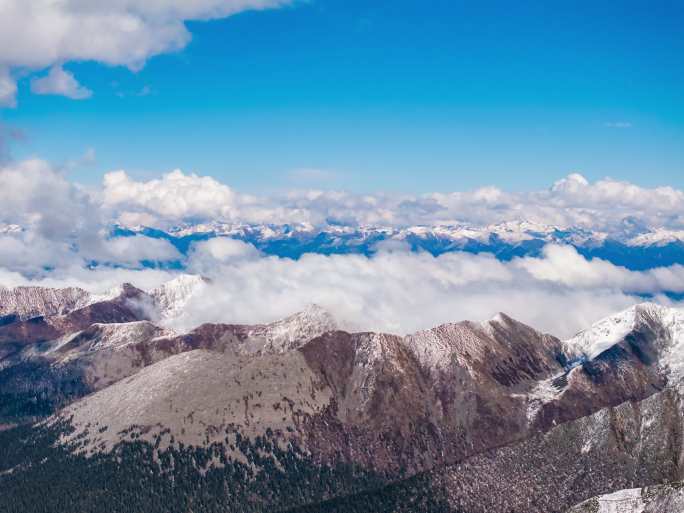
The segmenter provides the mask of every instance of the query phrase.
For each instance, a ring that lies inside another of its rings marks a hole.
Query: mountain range
[[[544,246],[551,243],[571,245],[587,258],[597,257],[632,270],[639,270],[676,264],[684,260],[684,232],[659,228],[650,228],[637,220],[626,218],[619,227],[607,232],[578,227],[565,228],[522,221],[516,221],[484,226],[454,225],[394,227],[388,226],[351,226],[331,224],[319,227],[307,224],[291,225],[253,225],[216,222],[181,225],[164,230],[142,226],[116,226],[112,231],[112,237],[123,237],[141,234],[151,237],[167,240],[183,254],[187,254],[193,243],[220,237],[228,237],[249,243],[265,254],[291,258],[297,258],[306,253],[333,254],[357,254],[372,255],[386,241],[401,242],[413,251],[426,251],[436,256],[447,252],[492,253],[501,261],[523,256],[539,256]]]
[[[330,313],[315,305],[269,325],[205,324],[183,333],[169,328],[203,278],[186,275],[149,292],[126,284],[100,296],[82,290],[27,287],[0,290],[0,510],[10,512],[86,511],[217,512],[221,511],[362,512],[538,513],[599,511],[615,497],[637,504],[632,512],[656,511],[669,512],[681,500],[678,482],[684,479],[684,417],[681,398],[684,379],[684,312],[646,302],[604,319],[567,340],[542,333],[501,313],[484,322],[461,321],[406,335],[344,330]]]

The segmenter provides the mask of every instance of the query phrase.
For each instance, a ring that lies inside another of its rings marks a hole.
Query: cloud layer
[[[387,195],[359,195],[340,191],[298,190],[274,197],[256,197],[239,193],[212,178],[188,174],[176,170],[156,179],[141,183],[132,179],[123,171],[110,172],[104,178],[103,203],[117,211],[124,221],[140,218],[159,226],[202,220],[217,220],[248,223],[308,223],[319,226],[328,223],[357,225],[396,226],[449,224],[471,224],[479,226],[518,220],[557,226],[561,228],[576,227],[611,233],[625,232],[642,225],[653,228],[684,229],[684,192],[667,186],[648,189],[630,183],[609,179],[590,183],[576,172],[556,182],[547,190],[515,193],[507,192],[495,187],[487,187],[465,192],[433,193],[415,196]]]
[[[641,300],[644,294],[666,303],[665,292],[684,293],[684,267],[677,265],[636,272],[599,259],[587,260],[570,246],[548,245],[539,257],[517,258],[505,263],[487,254],[448,253],[437,257],[411,251],[400,243],[383,244],[375,256],[307,254],[297,260],[263,255],[249,244],[223,237],[195,243],[183,256],[168,242],[139,235],[125,238],[110,238],[112,222],[125,220],[168,228],[179,223],[221,220],[236,223],[340,223],[402,226],[451,222],[480,224],[526,220],[557,223],[561,227],[578,225],[594,231],[620,232],[645,223],[661,230],[682,229],[683,192],[667,187],[651,189],[607,179],[592,183],[573,173],[546,190],[512,194],[492,187],[467,192],[437,193],[418,196],[356,195],[344,192],[303,190],[266,198],[242,194],[213,178],[174,171],[151,181],[136,181],[122,170],[106,174],[101,188],[85,190],[39,159],[0,166],[0,285],[9,286],[31,283],[54,286],[77,285],[98,292],[126,281],[148,289],[169,280],[182,271],[210,277],[212,283],[190,300],[183,316],[173,322],[176,328],[185,330],[203,322],[266,322],[318,302],[352,327],[404,333],[459,319],[485,319],[501,311],[563,337],[599,318]],[[160,262],[158,269],[145,268],[144,262]]]
[[[14,106],[16,102],[16,73],[26,69],[34,71],[52,67],[47,77],[39,79],[33,84],[33,90],[40,93],[61,94],[74,98],[84,98],[89,92],[74,77],[63,70],[60,64],[71,61],[94,61],[108,65],[125,66],[133,70],[141,68],[149,58],[156,55],[181,49],[190,41],[191,35],[185,25],[185,21],[223,18],[245,10],[273,8],[286,4],[289,0],[148,0],[144,1],[124,0],[1,0],[0,5],[0,106]]]
[[[542,257],[501,262],[491,255],[475,255],[464,253],[450,253],[435,257],[425,253],[411,253],[405,248],[392,248],[370,257],[359,255],[306,255],[298,260],[258,256],[251,246],[235,240],[216,239],[196,244],[188,269],[210,277],[213,281],[187,304],[184,315],[175,321],[175,326],[184,329],[202,322],[236,319],[246,322],[262,322],[287,315],[312,303],[322,305],[353,328],[405,333],[463,319],[484,320],[501,311],[541,329],[566,337],[602,317],[640,301],[636,294],[660,292],[665,280],[668,288],[684,291],[684,267],[678,266],[646,272],[632,272],[601,260],[587,261],[572,248],[548,246]]]

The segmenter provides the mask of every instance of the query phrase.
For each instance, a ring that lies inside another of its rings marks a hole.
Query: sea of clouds
[[[183,272],[203,275],[211,280],[192,297],[173,326],[182,331],[204,322],[263,322],[286,316],[316,302],[353,328],[406,333],[451,321],[487,319],[500,311],[559,336],[568,336],[600,318],[647,298],[672,305],[665,293],[684,293],[684,266],[677,265],[635,272],[599,259],[588,260],[568,246],[548,245],[539,257],[523,257],[505,263],[488,254],[450,253],[438,256],[412,252],[399,242],[384,243],[373,256],[308,254],[297,260],[261,254],[254,246],[222,237],[197,243],[183,256],[169,242],[140,235],[120,238],[110,237],[113,223],[142,224],[164,228],[186,222],[224,221],[238,223],[310,223],[317,226],[333,220],[354,225],[400,226],[418,224],[462,223],[487,224],[520,219],[608,232],[622,230],[626,221],[675,230],[683,228],[684,192],[668,187],[649,189],[608,179],[590,183],[578,174],[570,175],[544,190],[512,193],[489,187],[471,191],[400,196],[380,194],[362,195],[336,191],[296,190],[273,196],[244,195],[215,179],[174,171],[149,181],[136,181],[123,171],[107,173],[100,187],[83,188],[41,159],[4,164],[0,170],[0,286],[36,284],[48,286],[76,285],[98,293],[127,281],[147,290],[171,279]],[[164,268],[163,262],[180,261],[182,270]],[[143,262],[160,262],[157,268],[144,267]]]

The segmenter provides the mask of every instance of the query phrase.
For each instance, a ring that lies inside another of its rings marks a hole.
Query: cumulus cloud
[[[684,191],[668,187],[645,188],[626,182],[606,178],[592,183],[577,172],[557,181],[549,189],[511,193],[492,186],[468,191],[415,195],[353,194],[346,191],[303,189],[267,197],[242,194],[215,179],[175,170],[158,179],[137,182],[121,170],[106,174],[102,193],[104,204],[117,211],[121,221],[143,219],[160,227],[191,221],[222,221],[235,223],[308,224],[319,226],[329,224],[392,226],[462,224],[482,226],[513,221],[523,221],[562,228],[578,227],[611,234],[627,235],[640,225],[656,228],[684,229]]]
[[[89,232],[99,220],[99,211],[84,191],[70,182],[47,163],[37,159],[31,159],[0,168],[0,203],[2,207],[0,214],[0,220],[6,223],[12,223],[27,227],[31,227],[41,236],[54,240],[66,240],[71,235],[80,231]]]
[[[81,85],[70,72],[64,70],[61,65],[56,65],[51,68],[48,74],[42,77],[31,80],[31,91],[37,94],[46,95],[50,94],[55,95],[59,95],[78,100],[82,99],[86,99],[92,96],[92,91]]]
[[[252,260],[259,257],[259,252],[253,245],[237,240],[226,238],[216,238],[205,241],[195,243],[189,255],[187,266],[190,271],[203,275],[209,275],[213,273],[217,265],[222,265]]]
[[[35,159],[0,166],[0,177],[5,185],[0,192],[0,200],[5,208],[0,215],[0,222],[33,227],[36,232],[49,239],[64,240],[67,235],[78,233],[83,237],[118,222],[125,226],[141,225],[166,229],[186,223],[206,223],[216,221],[232,224],[303,224],[320,227],[333,225],[394,227],[453,225],[476,228],[500,223],[527,222],[533,227],[583,228],[600,238],[609,235],[627,239],[649,230],[664,234],[684,230],[684,192],[671,187],[644,188],[637,185],[607,178],[592,183],[578,173],[573,173],[542,190],[512,193],[495,187],[485,187],[469,191],[415,195],[355,194],[343,191],[298,190],[267,196],[243,194],[214,178],[175,170],[151,180],[136,180],[122,170],[106,173],[101,188],[86,190],[68,180],[44,161]],[[96,155],[91,149],[81,160],[91,162]]]
[[[116,66],[125,66],[133,70],[140,69],[151,56],[178,50],[186,46],[192,37],[184,23],[193,20],[206,20],[226,17],[246,10],[272,8],[287,4],[289,0],[160,0],[148,1],[126,0],[31,0],[3,0],[0,4],[0,105],[13,106],[16,102],[16,82],[12,72],[23,69],[39,70],[51,67],[50,75],[36,86],[39,90],[81,98],[87,91],[79,86],[76,79],[62,70],[60,64],[71,61],[93,61]]]
[[[91,258],[103,263],[109,263],[117,265],[135,266],[142,262],[155,262],[159,261],[166,262],[180,259],[181,256],[174,246],[167,241],[162,239],[156,239],[141,235],[115,238],[103,241],[100,252],[90,254]]]
[[[217,218],[232,220],[235,216],[237,198],[235,193],[227,186],[210,177],[201,177],[193,174],[187,175],[179,170],[175,170],[156,179],[145,182],[135,182],[123,171],[110,172],[105,175],[103,193],[104,205],[121,209],[126,213],[139,212],[157,216],[161,219],[169,219],[176,220]]]
[[[30,275],[44,275],[56,269],[84,265],[94,262],[104,262],[120,266],[134,266],[143,261],[166,261],[178,258],[178,253],[169,242],[140,236],[123,239],[109,239],[109,233],[111,222],[102,206],[90,192],[73,183],[43,160],[34,159],[0,166],[0,228],[13,226],[13,230],[0,230],[0,267]]]
[[[180,170],[174,170],[157,179],[142,181],[133,180],[124,170],[109,172],[104,177],[102,193],[103,205],[117,212],[120,222],[142,220],[160,227],[191,221],[219,221],[239,223],[295,223],[312,222],[320,224],[325,222],[325,197],[336,198],[349,197],[352,203],[355,198],[344,193],[321,192],[297,193],[281,198],[258,197],[238,193],[228,186],[211,177],[184,173]]]

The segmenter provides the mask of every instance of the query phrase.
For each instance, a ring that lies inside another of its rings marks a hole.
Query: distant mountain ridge
[[[371,255],[377,251],[381,242],[398,241],[407,244],[412,251],[425,251],[435,255],[452,252],[491,253],[503,261],[522,256],[539,256],[543,247],[550,243],[571,245],[586,257],[598,257],[633,270],[640,270],[684,262],[684,231],[648,228],[637,223],[626,225],[623,229],[609,233],[592,231],[584,228],[564,228],[521,221],[484,226],[460,225],[414,226],[401,228],[377,226],[360,227],[333,225],[318,227],[306,224],[296,225],[259,225],[231,224],[218,222],[182,225],[165,231],[142,226],[130,227],[116,226],[111,234],[118,237],[140,234],[170,241],[181,253],[186,254],[192,244],[217,237],[227,237],[250,243],[265,254],[293,258],[297,258],[306,253],[331,254],[358,254]]]
[[[0,327],[0,507],[4,511],[59,511],[66,499],[74,511],[274,511],[509,513],[558,513],[596,495],[684,478],[684,412],[682,404],[684,377],[684,312],[646,302],[616,314],[563,342],[500,313],[488,321],[449,323],[408,335],[345,331],[329,313],[315,305],[282,320],[260,325],[204,324],[181,334],[157,324],[182,313],[185,302],[205,281],[198,276],[183,276],[149,292],[125,284],[100,297],[61,289],[5,290],[7,323]],[[37,318],[17,315],[31,310]]]

